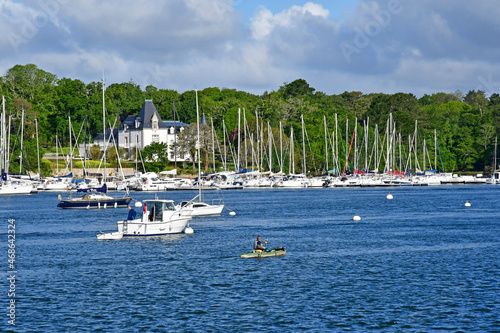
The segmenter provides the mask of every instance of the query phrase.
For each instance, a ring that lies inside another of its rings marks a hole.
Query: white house
[[[188,124],[177,121],[162,121],[162,120],[152,100],[146,100],[138,115],[129,115],[123,122],[118,129],[113,130],[115,140],[118,140],[118,146],[129,150],[129,157],[133,155],[136,148],[140,150],[152,143],[166,143],[168,148],[168,157],[171,161],[175,160],[174,151],[171,147],[174,143],[178,134],[181,133]],[[190,156],[183,156],[177,153],[177,161],[185,161]],[[102,132],[93,141],[99,144],[98,141],[103,139]],[[106,131],[108,138],[111,132]]]

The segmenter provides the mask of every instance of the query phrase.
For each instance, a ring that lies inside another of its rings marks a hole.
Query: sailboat
[[[20,179],[12,179],[9,175],[9,166],[10,162],[9,155],[10,140],[8,139],[10,136],[10,130],[8,134],[7,132],[5,108],[5,99],[2,95],[2,98],[1,131],[0,136],[1,136],[0,143],[0,167],[1,171],[0,190],[0,195],[23,194],[29,194],[33,191],[33,187],[30,182],[24,181]],[[9,121],[9,129],[10,127],[10,119]]]
[[[128,194],[128,190],[123,198],[115,198],[107,195],[106,172],[106,130],[105,115],[104,92],[104,77],[102,82],[103,94],[103,128],[104,154],[103,158],[104,166],[103,187],[94,190],[92,189],[78,189],[77,192],[82,192],[86,193],[80,198],[72,198],[71,193],[68,199],[63,200],[61,196],[58,196],[59,200],[57,207],[62,208],[83,209],[115,207],[113,208],[123,207],[127,207],[132,199]]]
[[[224,207],[224,204],[208,204],[203,202],[202,191],[201,168],[200,139],[200,121],[199,117],[198,94],[196,89],[196,107],[197,117],[198,135],[197,139],[198,167],[198,186],[199,194],[189,201],[183,201],[177,206],[181,211],[182,216],[207,216],[220,215]],[[198,201],[194,200],[198,199]]]

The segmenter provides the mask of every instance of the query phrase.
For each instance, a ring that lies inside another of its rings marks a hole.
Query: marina
[[[127,209],[73,210],[57,209],[57,194],[43,191],[36,195],[2,197],[1,216],[15,220],[17,236],[16,330],[21,332],[34,331],[78,331],[84,327],[94,331],[126,330],[143,331],[297,331],[311,329],[321,331],[364,330],[418,331],[439,330],[477,332],[491,332],[500,330],[498,295],[499,285],[500,225],[499,186],[457,186],[395,187],[390,189],[391,201],[386,188],[346,188],[248,189],[224,192],[224,203],[238,214],[232,217],[225,210],[220,216],[194,217],[189,224],[195,230],[192,235],[183,233],[148,237],[124,237],[119,241],[100,242],[95,238],[98,232],[116,232],[116,221],[126,219]],[[256,260],[239,258],[241,254],[251,252],[252,244],[258,234],[269,241],[269,248],[286,247],[286,256]],[[193,197],[190,191],[157,192],[158,200],[186,201]],[[151,193],[133,192],[132,197],[143,202],[151,198]],[[210,201],[217,192],[205,193]],[[354,214],[362,216],[361,220],[353,221]]]

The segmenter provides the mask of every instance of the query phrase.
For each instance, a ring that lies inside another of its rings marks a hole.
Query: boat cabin
[[[145,200],[146,206],[146,212],[145,216],[147,216],[148,221],[152,222],[165,220],[167,218],[165,215],[169,217],[175,212],[177,211],[173,201],[171,200]]]

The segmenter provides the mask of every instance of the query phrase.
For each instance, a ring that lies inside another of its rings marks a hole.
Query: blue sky
[[[498,38],[500,31],[498,0],[418,0],[334,0],[300,1],[286,0],[274,1],[252,0],[98,0],[76,1],[62,0],[26,1],[0,0],[0,71],[2,75],[17,64],[34,63],[40,68],[58,76],[79,79],[86,83],[100,80],[104,71],[108,84],[133,81],[144,88],[148,85],[183,92],[195,88],[216,87],[237,89],[257,94],[278,89],[283,83],[302,78],[318,91],[334,94],[350,91],[394,93],[409,92],[418,96],[440,92],[483,90],[489,95],[500,90],[500,44]]]
[[[233,3],[233,8],[242,13],[246,19],[250,19],[254,15],[256,10],[261,6],[264,6],[274,13],[278,13],[293,6],[302,6],[310,1],[279,0],[275,1],[249,0],[235,0]],[[356,7],[357,1],[355,0],[330,0],[328,1],[321,1],[322,6],[330,11],[331,17],[342,19],[342,13],[352,10]]]

